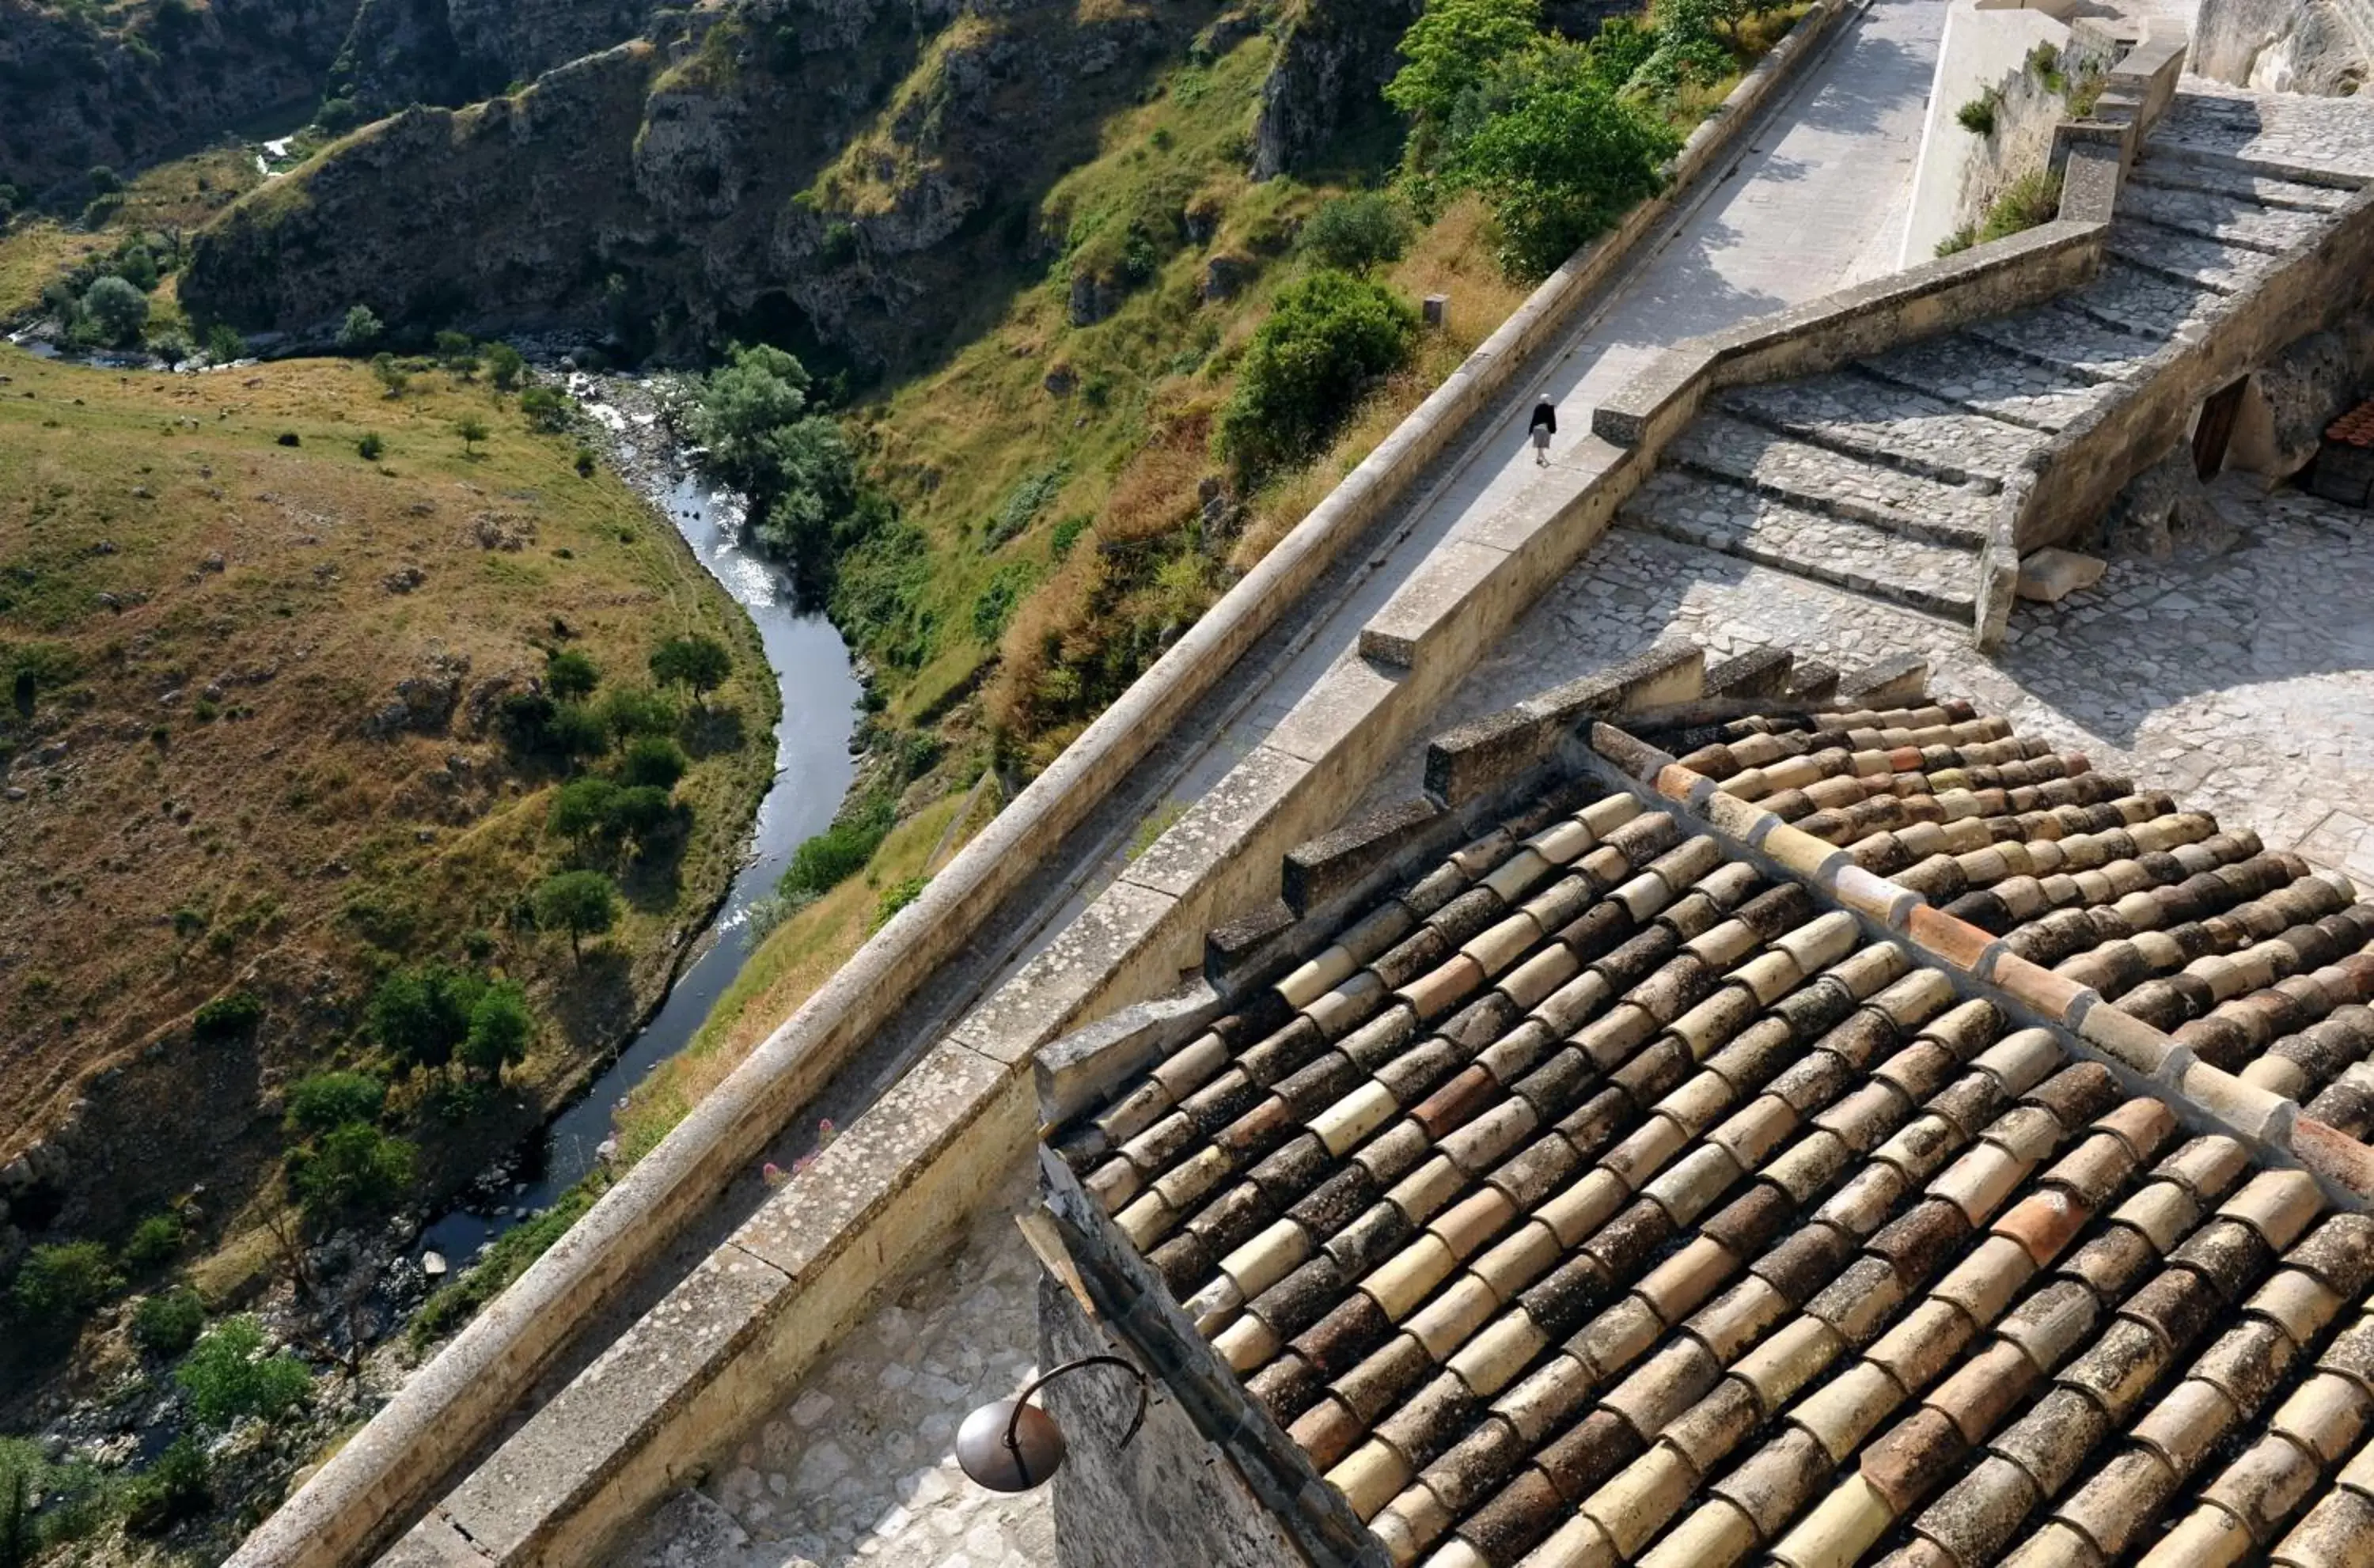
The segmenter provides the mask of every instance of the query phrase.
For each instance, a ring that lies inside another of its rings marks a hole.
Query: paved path
[[[1619,529],[1548,593],[1438,713],[1432,731],[1488,712],[1671,638],[1692,637],[1717,657],[1777,645],[1848,669],[1898,650],[1924,653],[1933,662],[1932,688],[2094,758],[2097,766],[2175,793],[2180,801],[2374,889],[2374,629],[2365,615],[2363,584],[2374,580],[2374,530],[2364,514],[2297,494],[2263,497],[2239,475],[2221,480],[2212,494],[2238,534],[2228,549],[2114,560],[2101,582],[2052,606],[2017,605],[2000,657],[1980,657],[1961,627],[1692,546]],[[1420,785],[1423,744],[1411,747],[1374,789],[1374,800],[1402,799]]]

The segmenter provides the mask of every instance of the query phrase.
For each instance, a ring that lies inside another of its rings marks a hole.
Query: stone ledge
[[[1703,650],[1692,642],[1663,643],[1605,671],[1551,689],[1506,710],[1460,726],[1428,745],[1424,780],[1430,797],[1454,809],[1498,788],[1549,758],[1566,734],[1587,718],[1607,718],[1668,703],[1686,701],[1700,695],[1704,666]]]

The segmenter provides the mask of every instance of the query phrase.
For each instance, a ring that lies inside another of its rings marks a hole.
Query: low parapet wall
[[[1018,1069],[1083,1010],[1169,989],[1208,910],[1229,907],[1252,880],[1238,870],[1341,813],[1365,778],[1407,736],[1457,672],[1447,665],[1415,685],[1353,667],[1338,668],[1274,737],[867,1115],[944,1134],[864,1164],[853,1128],[579,1380],[605,1401],[593,1419],[583,1398],[556,1398],[397,1546],[390,1562],[574,1562],[684,1474],[735,1406],[713,1384],[778,1388],[841,1332],[873,1287],[931,1245],[965,1206],[954,1196],[911,1212],[902,1198],[976,1128],[989,1146],[1017,1154],[1028,1140]],[[230,1561],[237,1568],[320,1568],[362,1561],[414,1520],[610,1299],[692,1222],[934,971],[970,942],[994,911],[1145,755],[1401,497],[1472,417],[1485,411],[1701,174],[1717,166],[1779,84],[1793,76],[1856,0],[1820,0],[1693,134],[1668,169],[1668,188],[1552,275],[1495,333],[893,919],[250,1538]],[[805,1238],[796,1251],[750,1242],[789,1224]]]

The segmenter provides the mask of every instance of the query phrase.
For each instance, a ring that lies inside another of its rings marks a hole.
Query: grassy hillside
[[[775,694],[746,623],[661,521],[607,473],[581,474],[574,440],[529,429],[512,399],[446,370],[423,371],[394,400],[360,364],[303,360],[182,377],[77,369],[0,349],[0,1165],[48,1132],[67,1165],[17,1218],[48,1211],[37,1240],[121,1240],[136,1221],[205,1186],[203,1237],[211,1244],[274,1207],[283,1094],[293,1081],[326,1066],[370,1067],[394,1083],[382,1126],[419,1145],[417,1191],[471,1173],[521,1133],[660,996],[678,949],[723,890],[769,768]],[[664,638],[714,637],[733,650],[733,675],[702,704],[673,699],[689,768],[674,790],[676,830],[652,829],[638,850],[570,844],[546,829],[556,783],[579,765],[522,752],[502,704],[545,681],[552,649],[590,658],[605,690],[650,685],[646,659]],[[365,1025],[366,1000],[388,972],[440,962],[522,983],[535,1012],[534,1041],[499,1094],[439,1072],[409,1071]],[[549,872],[584,862],[617,879],[617,926],[574,960],[566,937],[536,930],[525,895]],[[205,1009],[245,996],[255,1013]]]

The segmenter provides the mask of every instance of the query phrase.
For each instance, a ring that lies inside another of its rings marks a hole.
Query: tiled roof
[[[2374,447],[2374,399],[2355,406],[2333,422],[2324,433],[2327,439],[2353,446]]]
[[[1924,1568],[2110,1563],[2148,1548],[2168,1565],[2262,1556],[2293,1521],[2302,1567],[2374,1517],[2374,1456],[2341,1472],[2374,1405],[2374,1220],[2328,1209],[2315,1176],[2270,1164],[2174,1093],[2130,1093],[2093,1043],[2142,1026],[2065,1031],[2059,1000],[2084,987],[2216,1066],[2364,1130],[2374,920],[2342,883],[1952,704],[1909,710],[1735,720],[1655,773],[1657,795],[1566,781],[1344,926],[1332,943],[1052,1137],[1059,1154],[1235,1376],[1397,1563],[1463,1568],[1888,1562]],[[2061,978],[1979,995],[1968,977],[2018,972],[2022,957]],[[2200,1082],[2192,1056],[2157,1041],[2168,1082]]]

